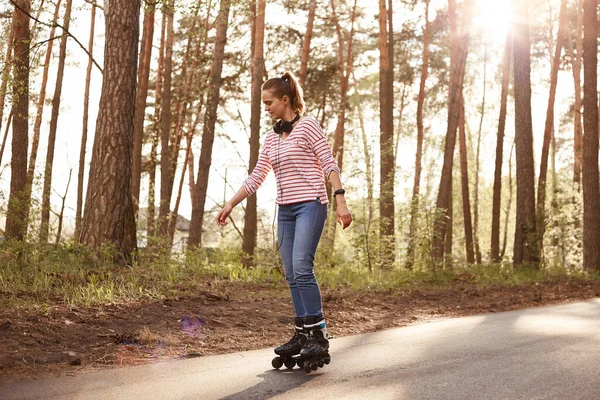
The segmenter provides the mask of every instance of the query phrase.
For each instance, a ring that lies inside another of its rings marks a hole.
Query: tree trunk
[[[415,161],[415,167],[412,198],[411,205],[411,212],[406,267],[411,270],[415,262],[415,258],[416,232],[419,221],[420,183],[421,179],[422,160],[424,131],[423,114],[426,92],[426,82],[428,77],[430,33],[429,8],[430,3],[429,0],[425,0],[425,28],[423,36],[424,45],[419,92],[417,103],[417,112],[416,116],[417,124],[417,141]]]
[[[52,184],[53,165],[59,113],[66,55],[66,48],[68,36],[64,35],[61,39],[56,83],[52,103],[52,109],[45,167],[42,197],[42,205],[41,222],[39,239],[42,244],[48,242],[50,212],[51,204],[50,200]],[[63,25],[65,33],[69,30],[71,16],[72,0],[67,0]]]
[[[486,42],[484,53],[483,94],[482,92],[481,114],[477,138],[477,142],[475,158],[475,170],[474,193],[473,216],[473,222],[474,250],[477,264],[482,264],[482,257],[479,242],[479,187],[480,165],[480,155],[482,131],[485,114],[486,96],[487,90],[487,73],[488,51],[488,45]]]
[[[456,38],[456,50],[452,53],[455,55],[451,72],[449,92],[448,119],[446,139],[444,154],[444,159],[436,206],[437,211],[435,216],[434,229],[432,248],[432,256],[435,262],[441,263],[443,261],[445,249],[444,242],[446,235],[446,226],[447,218],[446,214],[452,197],[451,190],[452,170],[454,159],[454,153],[456,141],[456,134],[459,123],[461,102],[461,98],[469,41],[469,28],[471,24],[473,5],[473,0],[469,0],[464,6],[464,12],[462,26],[463,27],[461,36]]]
[[[13,17],[14,30],[13,85],[13,103],[12,107],[13,117],[13,124],[10,191],[6,223],[6,239],[24,240],[26,229],[26,212],[25,201],[27,176],[29,96],[29,62],[30,40],[29,17],[15,5]],[[15,0],[16,4],[28,14],[31,7],[29,0]]]
[[[598,129],[598,104],[597,81],[598,50],[597,39],[598,29],[597,6],[597,0],[584,0],[584,31],[583,46],[584,92],[583,105],[584,109],[583,118],[584,123],[583,146],[583,168],[582,173],[584,206],[583,219],[583,236],[583,268],[590,270],[600,270],[600,197],[598,159],[599,144]]]
[[[137,216],[139,205],[141,174],[142,150],[144,131],[144,126],[147,102],[152,48],[154,33],[154,27],[156,3],[152,1],[150,2],[144,2],[145,6],[144,14],[142,40],[141,41],[137,82],[135,104],[134,129],[134,143],[132,169],[132,193],[134,201],[134,212]]]
[[[502,259],[504,258],[506,252],[508,237],[508,228],[511,206],[512,208],[513,192],[514,189],[513,184],[513,162],[512,162],[514,151],[515,146],[515,142],[513,140],[509,157],[509,169],[508,174],[509,184],[508,182],[509,190],[509,196],[508,200],[505,214],[505,218],[502,249],[499,258]]]
[[[573,180],[576,190],[579,191],[581,187],[582,158],[583,150],[582,146],[583,140],[583,132],[581,112],[582,103],[581,84],[581,73],[582,41],[583,18],[582,5],[584,0],[577,0],[577,7],[576,52],[574,51],[571,30],[567,30],[568,34],[568,40],[570,56],[572,63],[572,69],[574,80],[574,85],[575,103],[573,112],[574,122],[574,161]]]
[[[214,140],[214,133],[220,96],[220,89],[222,81],[221,75],[222,73],[224,53],[229,19],[230,6],[231,0],[221,0],[219,13],[217,19],[216,25],[217,25],[209,86],[207,100],[207,106],[205,114],[201,147],[201,151],[194,197],[195,197],[192,207],[192,217],[190,231],[188,241],[190,248],[199,247],[202,242],[202,234],[204,211],[208,186],[210,168],[212,160],[212,151]]]
[[[133,147],[133,128],[136,86],[140,7],[140,0],[110,0],[109,7],[105,8],[106,32],[106,43],[104,55],[105,64],[92,158],[90,166],[89,179],[81,237],[81,242],[96,251],[109,243],[115,251],[115,262],[122,265],[132,263],[132,254],[136,248],[136,234],[131,181],[131,170]]]
[[[155,205],[157,154],[158,143],[161,131],[160,118],[162,103],[161,99],[162,94],[165,48],[165,37],[167,22],[166,13],[162,12],[160,43],[157,70],[157,75],[155,87],[155,106],[154,104],[155,113],[153,119],[152,134],[151,132],[152,142],[149,173],[149,195],[148,200],[147,233],[148,239],[157,236],[156,228]]]
[[[459,123],[459,144],[461,179],[463,212],[466,252],[467,263],[471,264],[475,263],[473,235],[473,229],[471,217],[471,212],[469,190],[468,173],[467,148],[466,143],[464,105],[462,105]]]
[[[6,48],[6,55],[4,61],[4,67],[1,74],[0,89],[0,129],[2,128],[2,124],[4,115],[4,109],[7,90],[9,78],[13,63],[12,61],[13,57],[14,40],[15,28],[14,15],[13,20],[10,26]]]
[[[252,72],[251,114],[250,129],[251,133],[249,142],[250,148],[250,156],[248,174],[252,172],[258,160],[259,153],[259,149],[261,110],[261,85],[264,73],[264,44],[265,22],[265,9],[266,5],[265,0],[258,0],[257,3],[255,16],[253,18],[253,31],[254,35],[252,53],[252,63],[251,74]],[[257,225],[257,196],[255,194],[247,198],[244,220],[243,238],[242,247],[243,255],[242,262],[245,267],[249,267],[254,265],[254,250],[256,245]]]
[[[387,21],[386,0],[379,0],[379,41],[380,71],[379,99],[380,107],[380,232],[380,254],[383,265],[389,268],[395,260],[395,254],[394,219],[395,215],[394,198],[394,179],[395,173],[393,148],[393,86],[391,86],[392,69],[390,57]]]
[[[0,165],[2,165],[3,154],[4,154],[5,149],[8,136],[14,114],[14,109],[11,107],[5,128],[5,130],[0,148]]]
[[[373,168],[368,142],[367,132],[365,126],[363,112],[357,82],[353,70],[352,73],[354,93],[356,100],[356,108],[358,113],[363,147],[363,151],[365,159],[367,188],[367,201],[368,205],[367,218],[366,217],[367,222],[363,224],[365,233],[365,247],[367,252],[367,256],[369,272],[373,272],[372,261],[371,263],[372,256],[370,246],[371,225],[373,217],[373,210],[374,206],[373,201],[373,189],[374,185]]]
[[[84,102],[82,130],[82,136],[80,149],[78,178],[77,197],[76,220],[75,237],[78,241],[81,228],[81,224],[83,204],[84,177],[85,171],[85,163],[87,143],[88,133],[89,105],[89,98],[91,75],[93,64],[92,59],[94,39],[96,7],[92,6],[90,33],[88,48],[90,55],[87,68],[86,75],[84,98]]]
[[[308,67],[309,56],[313,30],[314,21],[316,12],[316,0],[310,0],[309,12],[305,35],[304,35],[302,48],[301,63],[299,75],[299,82],[302,88],[305,86]]]
[[[555,52],[551,67],[551,76],[549,97],[546,117],[544,134],[541,157],[540,171],[538,181],[538,187],[536,221],[538,249],[543,256],[543,239],[545,231],[545,218],[546,186],[549,152],[550,145],[554,132],[554,110],[556,94],[558,74],[561,60],[561,56],[564,40],[564,34],[566,19],[566,0],[561,0],[561,6]]]
[[[72,175],[72,169],[70,169],[67,183],[64,196],[62,198],[62,203],[60,212],[58,216],[58,225],[55,243],[57,246],[60,242],[60,240],[62,235],[62,231],[65,205],[67,196],[71,181]],[[94,8],[96,7],[91,7]]]
[[[50,30],[49,39],[44,62],[41,87],[38,99],[36,117],[33,130],[33,134],[31,150],[29,158],[27,177],[27,191],[25,199],[26,203],[26,219],[28,224],[29,215],[31,204],[31,195],[37,158],[42,117],[46,98],[46,90],[48,78],[48,73],[52,56],[52,51],[55,35],[55,30],[59,15],[61,1],[58,0],[56,4],[53,19],[53,24]]]
[[[511,64],[512,42],[512,33],[508,29],[505,45],[503,62],[502,81],[501,98],[500,113],[498,127],[496,148],[495,167],[493,190],[492,223],[490,259],[492,263],[499,263],[501,259],[500,256],[500,222],[501,200],[502,177],[503,155],[504,138],[507,112],[507,104]]]
[[[173,22],[174,16],[173,1],[169,1],[162,10],[166,13],[167,22],[166,31],[166,40],[164,60],[164,71],[161,99],[160,124],[161,138],[160,175],[161,179],[159,217],[158,222],[158,236],[162,238],[168,238],[168,226],[170,210],[171,197],[170,184],[170,141],[172,116],[171,107],[171,90],[172,74],[174,33]]]
[[[355,0],[351,16],[351,29],[348,38],[348,44],[346,56],[344,56],[344,38],[337,14],[336,9],[335,1],[331,0],[332,12],[332,18],[335,26],[338,39],[338,66],[340,78],[340,101],[338,109],[336,127],[332,151],[333,156],[341,172],[343,165],[345,126],[348,91],[350,74],[353,68],[353,44],[355,28],[356,7],[357,5]],[[326,233],[329,243],[333,249],[335,241],[335,235],[337,224],[335,218],[329,219]],[[330,215],[336,215],[336,201],[330,201]],[[331,192],[331,185],[327,181],[328,192]]]
[[[529,27],[529,17],[528,2],[523,0],[513,2],[514,24],[513,28],[514,36],[514,80],[515,114],[516,165],[517,187],[517,209],[514,248],[514,265],[530,264],[537,265],[539,258],[539,253],[537,247],[535,211],[535,197],[532,120],[531,99],[531,74]]]

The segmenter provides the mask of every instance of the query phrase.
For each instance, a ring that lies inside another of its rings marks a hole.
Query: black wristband
[[[345,190],[343,189],[339,189],[334,192],[334,197],[339,194],[343,194],[341,195],[345,194]]]

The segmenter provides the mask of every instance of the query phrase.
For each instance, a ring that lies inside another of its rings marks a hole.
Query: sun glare
[[[476,27],[480,29],[488,35],[490,40],[499,43],[504,42],[506,35],[511,23],[511,10],[509,1],[487,0],[477,0],[477,7],[475,11],[474,22]]]

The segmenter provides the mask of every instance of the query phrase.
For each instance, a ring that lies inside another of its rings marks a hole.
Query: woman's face
[[[287,109],[289,106],[289,98],[286,96],[280,99],[268,90],[263,90],[262,93],[261,98],[265,108],[264,108],[267,113],[269,113],[270,117],[274,119],[280,119],[284,117]]]

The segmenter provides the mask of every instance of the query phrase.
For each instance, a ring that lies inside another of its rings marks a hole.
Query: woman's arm
[[[248,197],[248,195],[243,185],[238,191],[229,201],[218,214],[216,218],[216,223],[220,226],[224,226],[228,224],[227,220],[233,208],[241,202]]]
[[[347,206],[344,194],[339,194],[335,196],[337,215],[337,222],[344,227],[343,229],[347,228],[352,222],[352,216]],[[337,171],[333,171],[329,174],[328,179],[332,186],[334,191],[342,189],[342,185],[339,173]]]

